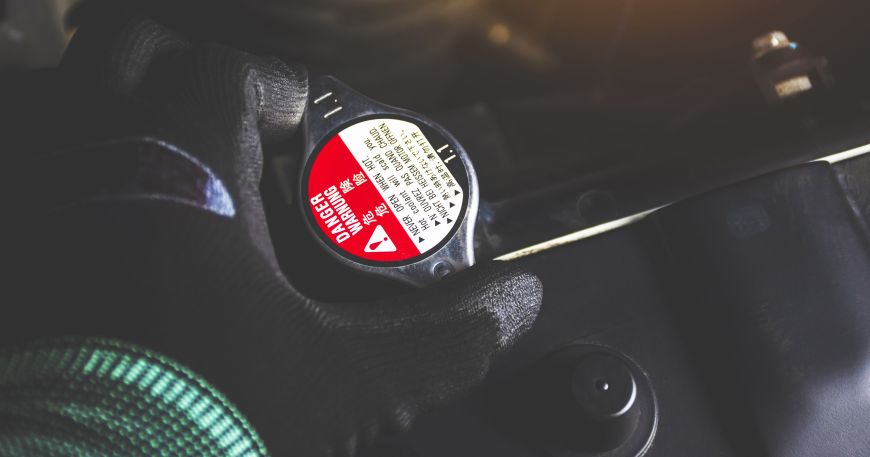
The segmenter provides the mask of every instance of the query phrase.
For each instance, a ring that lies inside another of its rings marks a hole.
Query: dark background
[[[369,452],[378,456],[636,456],[629,448],[599,455],[565,450],[503,418],[524,418],[546,424],[555,419],[510,406],[518,399],[537,400],[541,392],[510,390],[514,381],[552,353],[572,344],[597,344],[630,358],[647,374],[658,401],[658,430],[650,456],[868,456],[868,443],[855,439],[854,428],[868,425],[868,407],[838,382],[861,379],[868,366],[867,271],[868,166],[866,157],[835,166],[804,166],[772,175],[767,174],[870,142],[870,30],[870,5],[866,1],[704,0],[437,0],[151,1],[134,5],[188,36],[221,42],[307,64],[314,70],[332,73],[372,98],[417,110],[438,120],[462,141],[479,173],[484,200],[477,254],[481,260],[637,212],[683,201],[643,223],[521,260],[544,280],[543,314],[533,332],[497,365],[487,385],[466,399],[421,419],[409,435],[385,440]],[[291,194],[298,167],[299,141],[269,147],[269,168],[263,188],[272,235],[286,273],[300,290],[316,298],[343,300],[400,293],[403,288],[342,269],[311,242]],[[767,104],[751,75],[750,43],[757,35],[777,29],[827,61],[836,85],[809,99],[778,105]],[[770,226],[756,237],[740,238],[727,231],[729,215],[757,205]],[[842,408],[778,412],[780,402],[809,405],[829,391],[845,392],[831,403]],[[69,32],[85,17],[105,11],[91,0],[63,16]],[[335,291],[318,278],[340,275],[348,286]],[[819,446],[792,447],[803,438]]]

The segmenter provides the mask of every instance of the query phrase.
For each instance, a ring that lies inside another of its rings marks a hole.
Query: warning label
[[[395,252],[397,249],[395,245],[391,240],[381,225],[378,225],[375,229],[365,248],[365,252]]]
[[[348,127],[329,139],[316,156],[308,174],[308,200],[313,218],[323,233],[339,248],[352,255],[372,261],[393,262],[407,260],[429,252],[449,236],[461,217],[466,190],[450,169],[462,164],[450,144],[433,145],[417,125],[401,119],[385,118],[365,120]]]

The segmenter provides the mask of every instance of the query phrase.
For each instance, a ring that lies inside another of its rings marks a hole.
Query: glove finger
[[[421,410],[464,391],[480,382],[486,374],[495,355],[513,345],[532,325],[540,309],[542,297],[542,286],[539,279],[530,273],[505,263],[493,262],[464,272],[416,295],[395,302],[358,305],[352,309],[335,310],[336,304],[328,311],[343,318],[334,322],[347,337],[360,369],[378,384],[394,402],[392,425],[402,429]]]
[[[273,142],[287,138],[295,132],[301,122],[308,95],[307,71],[300,65],[289,65],[275,58],[255,56],[235,49],[214,44],[201,44],[187,52],[169,57],[155,64],[148,77],[146,90],[150,99],[162,99],[170,110],[180,110],[196,117],[185,121],[201,124],[212,131],[207,133],[219,133],[244,155],[234,158],[241,163],[259,161],[259,142]]]
[[[260,185],[263,169],[262,141],[272,141],[291,135],[301,122],[307,95],[307,74],[303,67],[291,67],[276,59],[258,57],[233,49],[217,45],[200,45],[188,52],[169,56],[154,64],[143,87],[150,100],[161,100],[167,116],[175,118],[163,135],[208,165],[226,183],[235,201],[238,216],[255,247],[278,271],[260,198]]]
[[[530,328],[539,311],[542,298],[542,287],[539,279],[531,273],[511,264],[502,262],[490,262],[478,266],[440,284],[432,290],[420,291],[416,301],[420,303],[403,307],[389,306],[389,320],[411,326],[426,325],[433,321],[442,322],[449,326],[456,322],[467,322],[469,318],[479,318],[495,325],[495,351],[502,351],[513,346],[519,337]]]
[[[68,75],[86,86],[108,89],[112,93],[119,95],[129,95],[135,93],[141,87],[153,62],[163,56],[189,49],[190,45],[185,39],[151,20],[136,16],[121,8],[107,5],[105,13],[85,20],[70,43],[61,63],[61,69]]]
[[[289,66],[274,58],[260,58],[237,50],[214,45],[194,46],[181,36],[149,19],[133,15],[119,7],[108,7],[108,12],[97,20],[86,20],[70,44],[61,66],[68,74],[90,85],[101,85],[117,94],[132,94],[141,91],[148,77],[151,87],[147,95],[166,99],[175,94],[171,90],[186,81],[166,79],[187,79],[195,101],[201,103],[201,112],[224,115],[230,122],[234,117],[246,122],[252,121],[266,141],[280,140],[292,134],[300,124],[308,94],[307,73],[302,66]],[[189,70],[192,74],[178,75],[180,69]],[[188,60],[193,65],[183,65]],[[107,21],[106,15],[113,17]]]
[[[260,200],[259,189],[263,163],[261,142],[277,140],[291,135],[300,124],[307,96],[307,75],[303,67],[291,67],[276,59],[256,57],[240,51],[217,45],[192,45],[165,28],[149,20],[132,17],[118,20],[123,25],[85,24],[65,61],[65,69],[81,80],[92,80],[115,93],[132,97],[156,110],[158,123],[139,126],[143,133],[168,141],[204,164],[227,185],[240,219],[256,248],[277,268]]]

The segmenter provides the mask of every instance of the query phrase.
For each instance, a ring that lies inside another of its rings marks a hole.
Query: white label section
[[[341,131],[339,135],[390,208],[420,252],[425,253],[439,244],[459,221],[465,189],[461,187],[445,164],[452,160],[460,160],[453,148],[449,144],[433,146],[419,128],[413,123],[396,119],[372,119],[357,123]]]

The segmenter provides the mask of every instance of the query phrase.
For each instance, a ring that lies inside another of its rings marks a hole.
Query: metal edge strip
[[[640,222],[649,215],[669,205],[665,205],[587,228],[539,243],[496,257],[495,261],[511,261],[589,238]],[[865,154],[870,153],[870,143],[843,151],[810,161],[811,162],[825,162],[833,164],[851,159]]]

